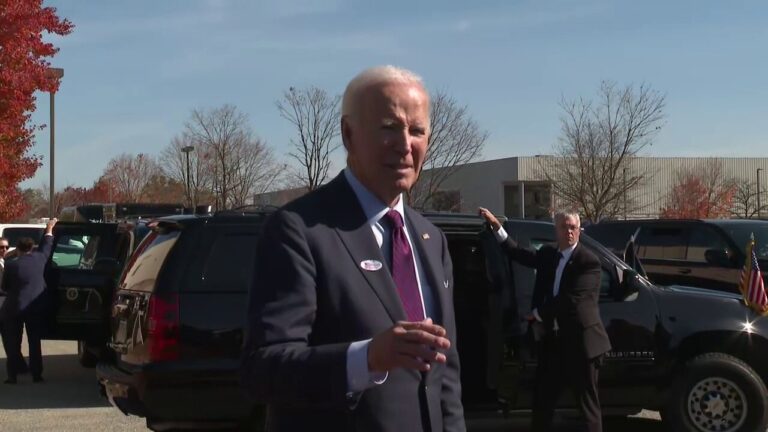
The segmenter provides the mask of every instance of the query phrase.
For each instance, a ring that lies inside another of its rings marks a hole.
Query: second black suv
[[[254,255],[260,229],[269,213],[162,218],[129,260],[112,306],[112,346],[118,354],[115,362],[100,362],[96,373],[109,400],[124,413],[145,416],[149,427],[156,430],[263,424],[260,407],[249,401],[239,386],[239,360],[245,321],[247,292],[252,282]],[[597,255],[602,263],[601,314],[613,346],[601,371],[600,395],[606,412],[634,413],[643,408],[659,410],[672,431],[733,431],[764,432],[768,424],[768,324],[742,305],[738,296],[686,287],[661,287],[648,282],[601,245],[584,234],[581,243]],[[499,417],[499,412],[531,408],[536,360],[533,340],[521,318],[529,311],[535,271],[508,261],[496,241],[478,217],[432,214],[426,216],[446,233],[454,267],[457,344],[462,364],[463,401],[468,418]],[[505,222],[505,229],[521,246],[535,248],[554,241],[554,229],[551,223],[512,220]],[[562,408],[574,407],[574,401],[564,399]]]
[[[745,250],[752,234],[756,242],[755,252],[761,268],[768,269],[768,221],[754,220],[714,220],[642,220],[608,221],[586,227],[585,232],[621,256],[630,237],[637,231],[636,244],[638,248],[638,255],[649,277],[653,282],[664,285],[677,284],[740,293],[738,285],[745,262]]]

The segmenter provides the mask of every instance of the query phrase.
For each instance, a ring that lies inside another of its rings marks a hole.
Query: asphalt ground
[[[43,341],[44,383],[33,384],[30,375],[21,375],[17,385],[0,384],[0,432],[49,432],[111,431],[130,432],[147,430],[143,418],[125,416],[100,396],[94,370],[81,367],[76,358],[76,343],[68,341]],[[608,432],[662,432],[658,413],[645,411],[636,416],[606,418],[604,430]],[[524,413],[513,413],[507,418],[467,418],[469,431],[497,431],[524,432],[528,430],[529,416]],[[567,431],[572,429],[573,420],[564,417],[557,420],[558,430]],[[0,349],[0,378],[5,379],[5,351]],[[23,352],[27,355],[26,339],[23,341]]]

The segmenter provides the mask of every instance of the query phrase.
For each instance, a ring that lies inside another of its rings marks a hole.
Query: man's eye
[[[413,135],[418,136],[422,136],[426,134],[426,130],[422,128],[411,128],[410,133]]]

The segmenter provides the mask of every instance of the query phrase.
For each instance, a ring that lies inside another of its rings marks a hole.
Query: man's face
[[[387,205],[391,205],[398,195],[411,189],[418,177],[426,154],[429,131],[429,98],[422,86],[415,83],[399,83],[395,82],[372,86],[365,90],[358,96],[353,113],[342,118],[342,133],[348,153],[348,163],[356,177],[373,193]]]
[[[9,244],[7,240],[0,240],[0,258],[3,258],[6,254],[7,253],[9,248]]]
[[[577,218],[571,216],[560,219],[556,224],[555,227],[558,246],[562,249],[572,246],[579,241],[580,231],[580,223]]]

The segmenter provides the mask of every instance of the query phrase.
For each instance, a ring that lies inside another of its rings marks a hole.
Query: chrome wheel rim
[[[697,429],[702,432],[737,432],[746,421],[747,413],[747,402],[744,393],[733,381],[720,377],[708,377],[695,384],[689,393],[687,401],[687,412],[690,420]]]

